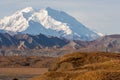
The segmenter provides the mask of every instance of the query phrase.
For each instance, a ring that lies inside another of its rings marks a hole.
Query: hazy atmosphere
[[[100,32],[104,34],[120,34],[120,30],[119,32],[120,26],[120,15],[119,17],[120,11],[119,12],[120,4],[120,0],[1,0],[0,5],[0,11],[1,9],[0,15],[0,19],[1,19],[6,16],[8,16],[12,14],[18,10],[27,7],[33,7],[35,9],[40,9],[48,7],[59,10],[64,11],[73,16],[83,24],[87,27],[95,31]]]

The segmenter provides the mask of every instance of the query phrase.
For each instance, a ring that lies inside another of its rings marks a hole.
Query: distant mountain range
[[[63,38],[71,40],[81,40],[90,41],[98,38],[102,35],[101,33],[97,33],[89,29],[79,22],[73,17],[62,11],[58,11],[50,8],[49,7],[45,9],[38,10],[34,10],[32,7],[28,7],[21,10],[19,10],[12,15],[11,16],[7,16],[0,20],[0,32],[6,32],[10,34],[20,34],[18,33],[26,34],[37,35],[41,33],[42,34],[56,37]]]
[[[109,52],[115,52],[119,53],[120,51],[120,35],[118,34],[114,35],[107,35],[103,37],[99,38],[96,40],[89,42],[89,46],[87,46],[86,49],[85,47],[83,51],[92,51],[90,52],[96,51]]]
[[[107,35],[99,38],[93,41],[86,41],[76,40],[72,40],[62,39],[57,37],[47,36],[42,34],[36,35],[25,34],[21,34],[11,35],[7,33],[0,33],[0,51],[3,50],[19,50],[17,51],[34,50],[32,51],[40,50],[41,52],[41,49],[44,56],[44,53],[51,53],[51,50],[52,52],[53,50],[52,55],[55,54],[55,56],[58,55],[63,55],[61,54],[65,53],[69,51],[71,52],[73,51],[90,52],[98,51],[107,52],[120,52],[120,35]]]
[[[109,35],[103,36],[103,34],[92,31],[79,22],[74,18],[66,13],[62,11],[60,11],[54,10],[48,7],[49,8],[38,10],[40,11],[35,10],[30,7],[27,7],[27,8],[20,10],[19,10],[12,15],[10,16],[4,17],[4,18],[0,20],[0,55],[5,52],[3,51],[10,50],[14,50],[11,52],[12,51],[7,51],[6,54],[10,54],[17,53],[25,55],[40,55],[59,56],[64,54],[68,52],[68,51],[72,52],[72,51],[91,52],[97,51],[110,52],[120,52],[120,35]],[[29,51],[25,53],[20,51],[26,51]],[[28,50],[34,50],[32,51],[34,52],[30,51]],[[35,51],[39,50],[38,51],[38,52]]]

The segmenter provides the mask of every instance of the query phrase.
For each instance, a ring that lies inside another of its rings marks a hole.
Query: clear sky
[[[76,18],[80,22],[84,24],[84,25],[92,30],[103,33],[104,34],[120,34],[120,0],[1,0],[0,3],[0,19],[4,17],[4,16],[8,16],[12,14],[18,10],[27,7],[33,7],[35,9],[41,9],[47,7],[51,7],[51,8],[59,10],[64,11]]]

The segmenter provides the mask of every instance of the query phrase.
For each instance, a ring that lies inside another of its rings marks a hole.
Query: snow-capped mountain
[[[10,33],[26,33],[34,35],[42,33],[42,34],[47,35],[59,37],[76,40],[86,40],[88,41],[93,40],[99,37],[100,36],[99,34],[101,33],[96,33],[92,31],[83,25],[74,18],[66,13],[62,11],[60,11],[54,10],[48,7],[49,8],[39,10],[39,11],[32,9],[34,8],[28,7],[27,8],[20,10],[19,10],[12,15],[10,16],[4,17],[4,18],[0,20],[0,31],[2,32],[4,31]]]

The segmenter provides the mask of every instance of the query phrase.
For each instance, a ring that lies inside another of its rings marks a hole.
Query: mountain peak
[[[78,40],[93,40],[99,37],[99,35],[93,31],[92,31],[79,22],[73,17],[66,13],[62,11],[55,10],[49,7],[45,8],[47,9],[41,9],[43,10],[36,11],[31,7],[27,7],[23,9],[18,11],[12,15],[10,16],[8,16],[0,20],[0,30],[3,30],[9,32],[13,32],[17,33],[20,32],[30,34],[34,34],[34,35],[42,33],[42,34],[47,35],[63,38],[76,40],[80,39]]]
[[[32,7],[27,7],[21,10],[19,11],[24,12],[30,12],[34,11]]]

